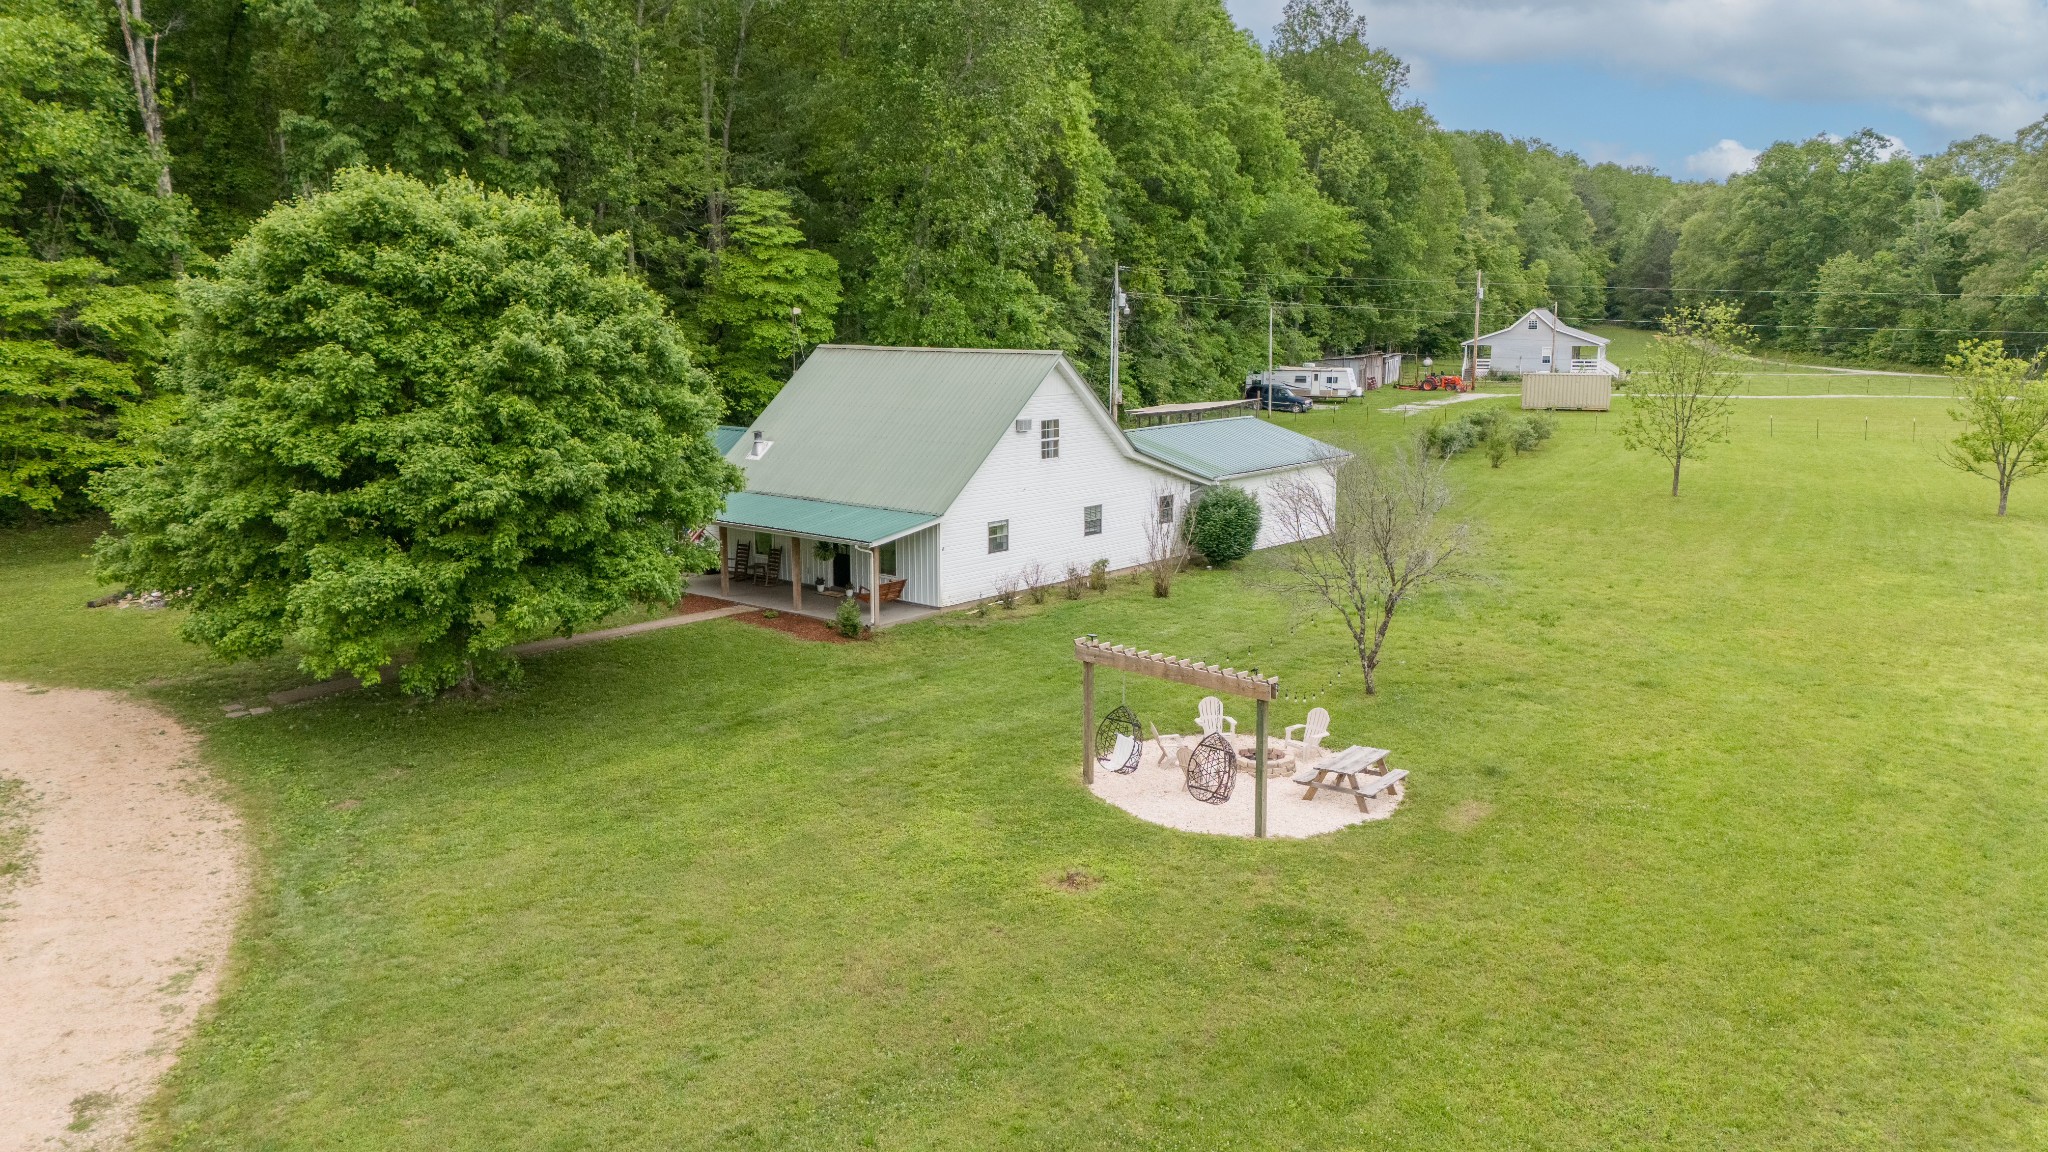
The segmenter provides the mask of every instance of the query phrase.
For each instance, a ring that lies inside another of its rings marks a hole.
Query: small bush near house
[[[1069,600],[1079,600],[1088,585],[1089,573],[1070,561],[1066,566],[1062,586],[1064,597]]]
[[[841,635],[851,639],[858,639],[863,634],[860,603],[854,598],[848,597],[841,602],[835,614],[834,626]]]
[[[1088,587],[1094,591],[1101,592],[1107,591],[1109,584],[1109,561],[1105,558],[1094,561],[1089,570],[1087,580]]]
[[[1033,605],[1042,605],[1047,602],[1049,591],[1044,567],[1042,563],[1035,562],[1022,570],[1021,577],[1025,592]]]
[[[1207,490],[1188,512],[1188,542],[1213,565],[1226,566],[1248,555],[1255,547],[1262,520],[1261,508],[1255,497],[1239,488],[1224,486]]]
[[[998,582],[994,595],[995,602],[1005,609],[1012,609],[1016,608],[1020,581],[1018,577],[1013,575],[1004,578]]]

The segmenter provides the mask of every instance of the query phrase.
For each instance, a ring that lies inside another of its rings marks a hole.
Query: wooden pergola
[[[1094,669],[1098,665],[1250,699],[1256,701],[1254,837],[1263,838],[1266,834],[1267,796],[1266,778],[1267,730],[1269,703],[1278,697],[1278,677],[1260,677],[1255,670],[1244,672],[1123,646],[1100,644],[1092,635],[1075,639],[1075,655],[1082,665],[1083,705],[1083,782],[1092,786],[1097,762],[1095,732]]]

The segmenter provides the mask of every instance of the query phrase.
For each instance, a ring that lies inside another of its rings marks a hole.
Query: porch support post
[[[871,570],[870,591],[872,627],[878,630],[880,621],[880,581],[879,548],[870,545]]]
[[[719,554],[720,588],[722,594],[729,594],[731,581],[730,564],[730,545],[727,526],[723,524],[718,524]]]
[[[786,557],[791,570],[792,602],[794,610],[801,611],[803,605],[802,590],[801,541],[793,534],[790,538],[790,547]]]
[[[1096,762],[1094,704],[1094,665],[1092,661],[1083,661],[1082,687],[1083,691],[1083,784],[1091,786],[1094,782],[1095,766]]]
[[[1256,699],[1255,762],[1255,838],[1265,838],[1267,826],[1267,726],[1269,702],[1265,698]]]

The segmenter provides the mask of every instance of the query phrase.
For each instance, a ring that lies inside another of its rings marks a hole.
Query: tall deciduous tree
[[[216,279],[189,281],[173,373],[185,396],[186,417],[159,438],[160,461],[102,474],[95,491],[115,520],[97,555],[104,577],[185,595],[185,635],[228,658],[255,657],[293,646],[312,675],[348,671],[373,682],[391,660],[409,656],[401,682],[416,693],[515,670],[501,650],[526,636],[574,631],[630,604],[673,600],[683,566],[704,560],[685,533],[707,522],[738,479],[709,439],[719,404],[657,297],[623,268],[622,245],[568,221],[550,199],[487,194],[463,179],[429,187],[406,176],[357,170],[338,175],[333,191],[273,210],[224,259]]]
[[[804,237],[790,214],[790,198],[777,192],[730,188],[722,226],[728,236],[708,276],[697,314],[707,350],[707,364],[725,397],[728,412],[748,420],[762,410],[794,369],[793,361],[802,346],[830,340],[839,301],[838,268],[831,256],[805,247]]]
[[[1734,392],[1740,380],[1739,357],[1754,341],[1752,331],[1739,321],[1739,308],[1728,303],[1680,307],[1665,315],[1645,367],[1639,371],[1627,397],[1628,408],[1618,431],[1628,449],[1649,451],[1671,463],[1671,496],[1679,495],[1682,468],[1687,460],[1700,458],[1707,446],[1727,439]]]
[[[164,275],[185,247],[188,221],[186,204],[161,184],[160,153],[136,126],[135,92],[121,62],[108,49],[111,21],[99,5],[61,0],[16,0],[0,9],[0,223],[36,257],[52,261],[87,255],[110,263],[124,277],[135,281]]]
[[[1470,529],[1446,516],[1452,494],[1441,460],[1434,459],[1419,439],[1388,452],[1367,451],[1332,467],[1333,485],[1298,477],[1275,487],[1273,505],[1279,532],[1298,541],[1275,552],[1276,576],[1283,590],[1314,609],[1336,611],[1353,641],[1367,696],[1377,693],[1377,675],[1386,638],[1401,605],[1428,588],[1469,578]]]
[[[162,348],[171,301],[166,294],[144,287],[115,285],[110,268],[86,256],[51,263],[7,251],[6,237],[0,237],[0,524],[31,514],[59,518],[83,513],[85,482],[95,471],[139,458],[133,436],[124,436],[122,424],[146,398],[153,365]]]
[[[2041,378],[2042,356],[2030,361],[2007,356],[2001,341],[1965,341],[1947,363],[1955,378],[1955,403],[1950,416],[1963,426],[1955,441],[1944,450],[1943,459],[1955,468],[1993,480],[1998,490],[1997,515],[2005,516],[2011,487],[2019,480],[2048,470],[2048,382]]]

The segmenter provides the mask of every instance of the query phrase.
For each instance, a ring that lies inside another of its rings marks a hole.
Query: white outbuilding
[[[1542,373],[1596,373],[1612,377],[1620,375],[1620,369],[1607,360],[1608,339],[1562,323],[1549,309],[1535,308],[1526,313],[1512,325],[1463,343],[1468,352],[1477,344],[1477,376]]]

